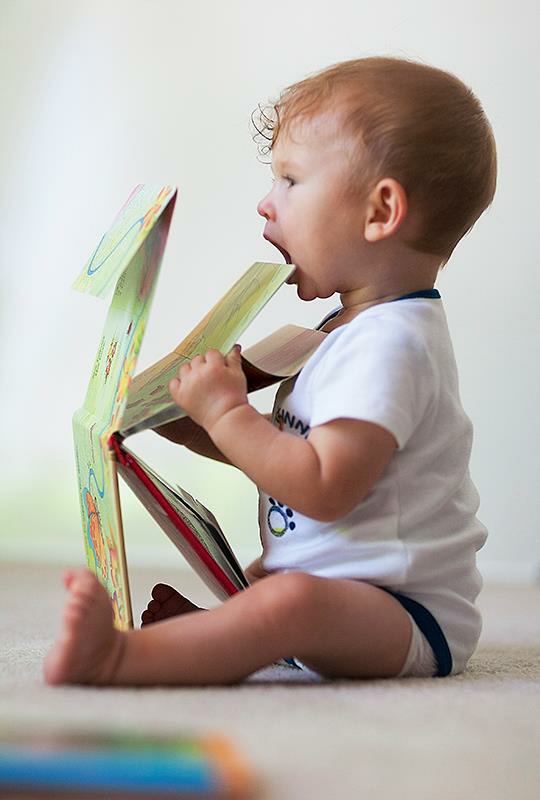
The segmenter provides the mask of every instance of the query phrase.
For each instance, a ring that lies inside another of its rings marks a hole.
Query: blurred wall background
[[[497,200],[457,250],[438,284],[444,298],[461,373],[462,398],[476,430],[472,472],[482,498],[480,515],[492,534],[479,559],[487,579],[530,582],[540,579],[539,471],[539,275],[537,254],[539,202],[538,4],[533,2],[408,0],[401,2],[278,0],[264,5],[242,0],[129,0],[2,0],[0,7],[0,258],[1,446],[2,452],[0,558],[81,561],[82,545],[71,440],[71,414],[82,402],[108,304],[72,291],[70,285],[136,182],[177,183],[181,189],[139,367],[143,368],[170,350],[253,260],[281,260],[275,250],[261,238],[263,224],[254,207],[270,185],[270,168],[260,163],[251,137],[250,114],[259,102],[276,97],[281,88],[330,63],[364,55],[389,54],[419,59],[454,72],[477,92],[495,129],[500,165]],[[211,464],[145,432],[132,440],[133,448],[171,480],[180,483],[213,509],[236,550],[246,559],[257,555],[256,492],[246,479],[229,466]],[[177,558],[176,552],[126,490],[123,494],[128,561],[161,564]],[[287,321],[313,326],[335,301],[300,302],[291,286],[283,288],[242,339],[246,346]],[[253,398],[260,410],[272,407],[269,390]]]

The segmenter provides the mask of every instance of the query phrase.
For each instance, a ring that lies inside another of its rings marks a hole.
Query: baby
[[[294,656],[300,664],[330,678],[428,677],[461,673],[479,641],[481,619],[474,602],[482,585],[475,557],[487,534],[475,516],[479,498],[468,474],[473,429],[460,404],[456,366],[440,293],[433,288],[439,269],[493,198],[496,180],[496,152],[491,128],[476,97],[456,77],[425,65],[394,58],[367,58],[338,64],[285,89],[269,115],[263,111],[259,132],[269,140],[275,181],[257,208],[266,221],[263,235],[296,267],[291,279],[303,301],[340,295],[341,305],[318,326],[328,335],[298,375],[279,386],[272,415],[263,416],[249,404],[238,346],[224,356],[213,349],[184,366],[169,386],[172,397],[191,419],[163,427],[160,433],[200,453],[237,466],[259,487],[262,556],[248,569],[251,585],[214,609],[203,612],[171,588],[159,583],[143,616],[143,629],[121,632],[114,628],[108,595],[90,571],[76,570],[64,576],[68,594],[61,634],[43,665],[46,682],[130,685],[232,683],[281,658]]]

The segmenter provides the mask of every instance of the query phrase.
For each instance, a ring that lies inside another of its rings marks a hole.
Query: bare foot
[[[44,660],[43,669],[45,680],[48,684],[78,683],[83,684],[101,684],[110,683],[123,652],[124,634],[114,628],[112,607],[107,592],[97,579],[88,569],[67,571],[64,576],[64,583],[69,594],[64,610],[62,629],[53,647]]]
[[[142,613],[141,620],[141,626],[147,625],[175,616],[196,611],[201,611],[202,609],[183,596],[171,586],[165,584],[159,583],[152,590],[152,599],[148,604],[147,609]]]

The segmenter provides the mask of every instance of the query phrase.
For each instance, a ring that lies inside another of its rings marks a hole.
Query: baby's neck
[[[359,312],[372,305],[383,303],[414,292],[433,288],[441,263],[441,257],[425,254],[413,253],[409,250],[405,253],[395,254],[391,260],[384,259],[381,264],[371,260],[368,268],[358,270],[359,281],[349,289],[340,293],[340,298],[344,311],[354,311]]]
[[[372,299],[364,299],[360,302],[351,302],[355,298],[349,297],[345,298],[349,302],[343,303],[344,295],[341,295],[343,308],[333,317],[327,322],[321,330],[327,333],[330,332],[336,328],[346,324],[359,314],[372,306],[392,301],[397,298],[415,291],[421,291],[418,289],[412,289],[411,292],[407,291],[385,295],[381,295],[373,296]],[[425,285],[421,289],[429,289],[433,287],[433,282],[431,286]]]
[[[411,258],[410,250],[405,257],[401,256],[391,263],[387,261],[379,264],[370,261],[370,268],[359,272],[363,283],[340,293],[340,299],[343,307],[337,316],[333,318],[323,330],[327,331],[351,321],[356,315],[374,305],[391,301],[397,298],[414,292],[433,288],[441,262],[440,257],[424,254],[416,254]]]

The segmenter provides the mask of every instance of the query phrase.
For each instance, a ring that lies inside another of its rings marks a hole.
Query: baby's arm
[[[156,427],[155,432],[173,442],[179,444],[186,446],[190,450],[203,456],[229,464],[232,464],[226,457],[215,445],[205,430],[188,417],[187,417]]]
[[[324,521],[331,521],[345,515],[368,494],[390,461],[397,444],[392,434],[376,424],[352,419],[339,419],[314,428],[307,439],[280,431],[247,403],[246,378],[242,372],[239,348],[224,357],[218,351],[212,350],[180,368],[180,380],[171,380],[170,389],[173,397],[207,433],[218,450],[249,477],[265,492],[307,516]]]
[[[246,404],[233,409],[219,419],[209,432],[213,440],[229,459],[268,494],[305,515],[323,521],[333,521],[347,514],[369,493],[387,466],[396,448],[395,439],[389,432],[375,424],[351,419],[338,419],[313,429],[307,440],[279,430],[261,416],[250,406]]]
[[[203,456],[229,464],[234,466],[230,460],[218,449],[208,434],[203,428],[188,417],[187,417],[159,426],[154,429],[159,435],[177,444],[183,445],[192,451]],[[271,419],[272,414],[266,414],[264,418]]]

